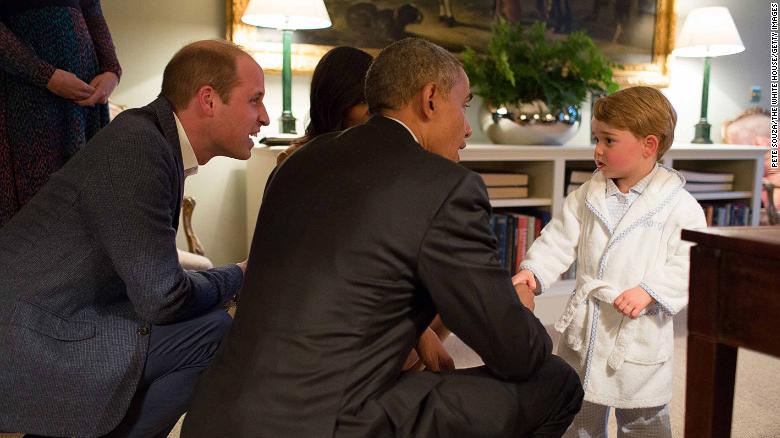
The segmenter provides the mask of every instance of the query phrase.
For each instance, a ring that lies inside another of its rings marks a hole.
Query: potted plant
[[[578,31],[558,40],[548,36],[544,22],[538,22],[527,28],[507,23],[505,19],[498,19],[493,25],[487,53],[481,54],[468,46],[463,54],[464,67],[476,93],[484,98],[487,106],[481,121],[484,129],[493,142],[508,144],[562,144],[577,132],[579,124],[579,108],[589,93],[611,93],[619,88],[612,78],[612,70],[616,65],[607,59],[591,39],[584,32]]]

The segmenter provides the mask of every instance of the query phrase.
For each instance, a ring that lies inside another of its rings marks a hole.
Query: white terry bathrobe
[[[671,401],[673,374],[673,316],[688,304],[689,243],[680,240],[681,228],[698,229],[707,227],[703,211],[695,199],[683,188],[684,178],[672,169],[660,167],[643,192],[632,204],[621,220],[611,229],[605,196],[607,180],[600,171],[566,198],[562,214],[556,216],[533,244],[521,266],[535,273],[540,294],[567,269],[576,258],[577,265],[576,286],[555,328],[563,333],[557,353],[579,372],[585,391],[585,401],[625,409],[661,406]],[[611,305],[623,290],[640,286],[656,300],[635,319],[625,317]]]

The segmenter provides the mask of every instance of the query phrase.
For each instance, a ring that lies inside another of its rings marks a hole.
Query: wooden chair
[[[207,269],[214,266],[209,259],[205,257],[205,250],[202,244],[196,235],[192,227],[192,216],[196,203],[193,197],[185,195],[183,199],[182,210],[182,223],[190,255],[185,255],[188,259],[192,259],[196,257],[203,259],[208,263],[208,266],[200,266],[199,269]],[[237,299],[233,298],[224,305],[230,316],[234,316],[237,303]],[[182,254],[180,251],[180,262],[184,265],[182,258]]]
[[[189,252],[195,254],[203,256],[206,254],[202,244],[194,232],[192,226],[192,216],[196,203],[193,197],[186,194],[183,199],[182,210],[182,219],[184,230]]]
[[[193,270],[204,270],[213,268],[213,264],[205,255],[205,251],[200,241],[193,231],[192,224],[192,216],[195,205],[194,199],[189,196],[185,196],[183,200],[182,209],[182,220],[185,236],[187,241],[188,251],[178,249],[178,256],[180,264],[184,269]]]

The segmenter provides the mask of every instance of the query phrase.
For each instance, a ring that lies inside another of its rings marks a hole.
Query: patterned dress
[[[50,174],[62,167],[109,119],[107,105],[82,107],[47,90],[46,86],[56,68],[73,73],[88,84],[96,75],[110,70],[120,76],[121,70],[107,26],[102,14],[99,0],[1,0],[0,5],[0,227],[8,221],[37,191],[48,179]]]

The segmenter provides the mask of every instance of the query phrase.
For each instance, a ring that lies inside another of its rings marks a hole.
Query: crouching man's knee
[[[580,378],[574,369],[558,356],[553,355],[541,368],[539,377],[549,385],[548,387],[554,395],[550,413],[546,421],[535,433],[539,436],[561,436],[571,423],[581,407],[584,393]]]

